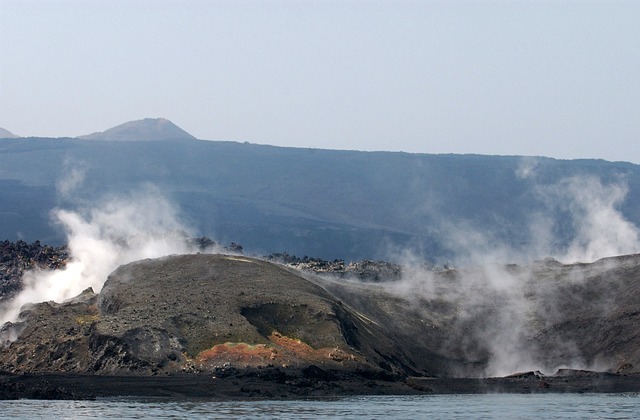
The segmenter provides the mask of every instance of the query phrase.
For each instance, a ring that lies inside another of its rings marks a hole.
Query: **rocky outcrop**
[[[265,257],[268,260],[280,263],[293,268],[318,274],[327,274],[347,279],[355,279],[368,282],[379,282],[400,280],[402,274],[402,266],[384,261],[378,261],[366,260],[346,263],[341,259],[335,259],[332,261],[305,256],[301,258],[285,253],[273,253]]]
[[[328,291],[377,324],[388,326],[387,336],[400,345],[418,371],[442,377],[481,377],[502,371],[507,374],[526,367],[540,369],[548,373],[563,367],[621,373],[640,373],[640,304],[637,298],[640,294],[640,254],[602,259],[590,264],[562,264],[554,260],[539,261],[528,266],[513,265],[427,272],[423,271],[398,282],[374,284],[364,284],[324,278],[317,280]]]
[[[380,327],[348,307],[317,285],[278,265],[246,257],[200,254],[141,261],[121,267],[111,274],[98,297],[88,290],[80,297],[64,304],[42,303],[25,308],[21,314],[22,322],[4,327],[4,336],[20,336],[0,356],[1,367],[12,372],[57,371],[106,374],[142,374],[189,372],[211,372],[226,366],[241,369],[275,367],[305,369],[313,366],[322,369],[359,373],[363,375],[389,377],[412,373],[410,362],[395,343],[388,339]]]
[[[30,243],[20,240],[15,242],[5,241],[0,242],[0,302],[10,298],[22,289],[22,277],[25,271],[36,269],[57,269],[62,268],[66,265],[69,255],[66,247],[54,247],[42,244],[38,241]]]
[[[6,240],[0,242],[0,303],[11,298],[23,289],[23,273],[33,270],[54,270],[64,268],[70,259],[70,253],[66,245],[58,246],[42,245],[40,241],[30,243],[20,240],[14,242]],[[185,239],[189,248],[201,252],[206,252],[216,248],[234,254],[242,254],[243,248],[240,244],[232,242],[227,246],[217,243],[207,237],[194,237]]]
[[[119,268],[110,275],[99,295],[90,290],[65,303],[46,302],[23,307],[20,322],[5,325],[0,332],[5,347],[0,353],[0,369],[13,373],[65,372],[73,374],[135,376],[206,374],[207,378],[255,378],[293,387],[322,386],[346,376],[366,381],[426,377],[454,378],[486,376],[496,364],[516,357],[548,374],[560,367],[595,370],[625,377],[623,390],[640,384],[640,316],[637,297],[640,292],[640,255],[609,258],[590,264],[565,265],[548,259],[524,267],[515,265],[425,272],[391,282],[370,283],[314,274],[244,256],[198,254],[139,261]],[[499,388],[526,379],[521,389],[545,381],[556,389],[564,380],[559,370],[553,380],[538,372],[523,379],[517,375],[495,384]],[[412,381],[416,389],[451,390],[462,385],[457,382]],[[590,376],[621,384],[615,376]],[[580,375],[579,382],[589,381],[588,375]]]
[[[640,373],[640,276],[640,254],[601,259],[592,264],[581,264],[567,265],[553,269],[546,265],[538,266],[537,282],[531,288],[538,310],[532,321],[537,327],[530,343],[536,347],[539,361],[547,365],[554,363],[560,365],[564,359],[577,359],[585,366],[598,370],[621,373]]]

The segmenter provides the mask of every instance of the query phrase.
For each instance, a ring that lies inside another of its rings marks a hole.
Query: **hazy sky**
[[[78,136],[144,117],[165,117],[200,139],[247,141],[274,145],[363,150],[399,150],[411,152],[540,155],[561,158],[591,157],[640,162],[640,1],[348,1],[210,1],[106,0],[102,1],[0,0],[0,126],[22,136]]]

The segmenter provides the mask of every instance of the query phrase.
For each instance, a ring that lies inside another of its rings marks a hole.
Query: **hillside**
[[[109,141],[158,141],[167,140],[196,139],[192,135],[183,130],[168,120],[163,118],[146,118],[146,119],[128,122],[109,129],[102,132],[98,132],[77,137],[81,139]]]
[[[220,387],[244,388],[263,395],[341,395],[345,380],[358,392],[409,392],[408,383],[421,392],[474,392],[491,383],[494,391],[521,392],[561,392],[568,390],[635,390],[640,389],[640,318],[636,296],[640,290],[640,255],[616,257],[589,264],[564,265],[547,259],[528,266],[506,266],[405,274],[401,280],[375,284],[304,274],[275,264],[242,256],[200,254],[165,257],[126,264],[112,273],[98,296],[89,290],[64,303],[47,302],[24,306],[20,322],[4,324],[0,336],[5,345],[0,351],[0,369],[8,373],[74,374],[76,383],[94,384],[105,382],[91,376],[117,375],[98,395],[113,392],[123,377],[165,377],[159,393],[175,380],[174,386],[206,382],[197,392],[219,392]],[[445,378],[494,377],[518,373],[497,383],[474,380],[448,382]],[[511,281],[508,287],[496,287],[495,278]],[[137,395],[140,391],[129,387],[126,393]],[[259,389],[269,389],[277,394],[264,394]],[[74,384],[73,375],[65,380]]]
[[[231,363],[235,368],[264,367],[272,363],[302,369],[312,365],[328,369],[391,375],[403,373],[408,369],[397,346],[385,338],[379,327],[349,309],[320,287],[277,265],[245,257],[198,254],[141,261],[121,267],[111,274],[99,296],[87,291],[77,298],[62,305],[51,302],[34,305],[23,310],[24,322],[4,326],[3,339],[15,333],[21,338],[3,352],[2,367],[13,372],[42,372],[61,371],[77,373],[118,374],[150,374],[156,372],[206,371]],[[21,356],[27,348],[31,349],[28,361]],[[397,360],[391,366],[384,360]]]
[[[466,155],[436,155],[285,148],[242,143],[182,139],[178,141],[98,141],[30,138],[4,140],[0,146],[0,239],[38,241],[54,245],[67,243],[62,227],[52,222],[50,212],[54,207],[88,212],[92,205],[104,205],[104,197],[136,195],[151,184],[177,207],[179,216],[194,236],[208,236],[225,244],[233,241],[252,246],[247,252],[262,255],[277,252],[345,260],[380,259],[393,261],[407,251],[438,264],[472,253],[471,249],[504,249],[529,259],[566,253],[574,244],[587,246],[592,237],[586,227],[610,232],[612,244],[627,226],[621,218],[640,226],[640,167],[628,163],[593,160],[564,161],[555,159]],[[634,243],[606,255],[637,252]],[[598,214],[610,214],[604,221],[593,219]]]

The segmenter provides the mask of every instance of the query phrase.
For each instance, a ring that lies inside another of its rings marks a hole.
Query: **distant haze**
[[[0,128],[0,138],[16,138],[17,136],[6,129]]]
[[[248,141],[263,144],[334,149],[389,150],[428,153],[467,153],[512,155],[539,155],[560,158],[599,158],[640,163],[640,82],[640,2],[632,0],[572,1],[448,1],[370,1],[144,0],[89,2],[78,0],[0,0],[0,126],[22,136],[75,137],[105,130],[131,120],[164,116],[199,139]]]

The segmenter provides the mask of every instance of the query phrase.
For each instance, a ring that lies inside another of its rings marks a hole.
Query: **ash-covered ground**
[[[14,396],[19,389],[32,390],[25,397],[50,389],[53,396],[78,395],[83,388],[93,395],[179,395],[176,384],[180,384],[184,396],[237,397],[261,398],[376,393],[452,392],[599,392],[640,390],[640,310],[637,297],[640,293],[640,254],[603,259],[590,264],[565,264],[549,259],[525,266],[511,265],[440,270],[408,268],[369,260],[358,264],[276,255],[277,263],[240,255],[238,244],[230,255],[200,253],[142,260],[121,266],[110,275],[99,295],[89,289],[65,303],[47,302],[24,306],[17,322],[4,324],[0,333],[5,347],[0,352],[0,369],[4,371],[0,384]]]

